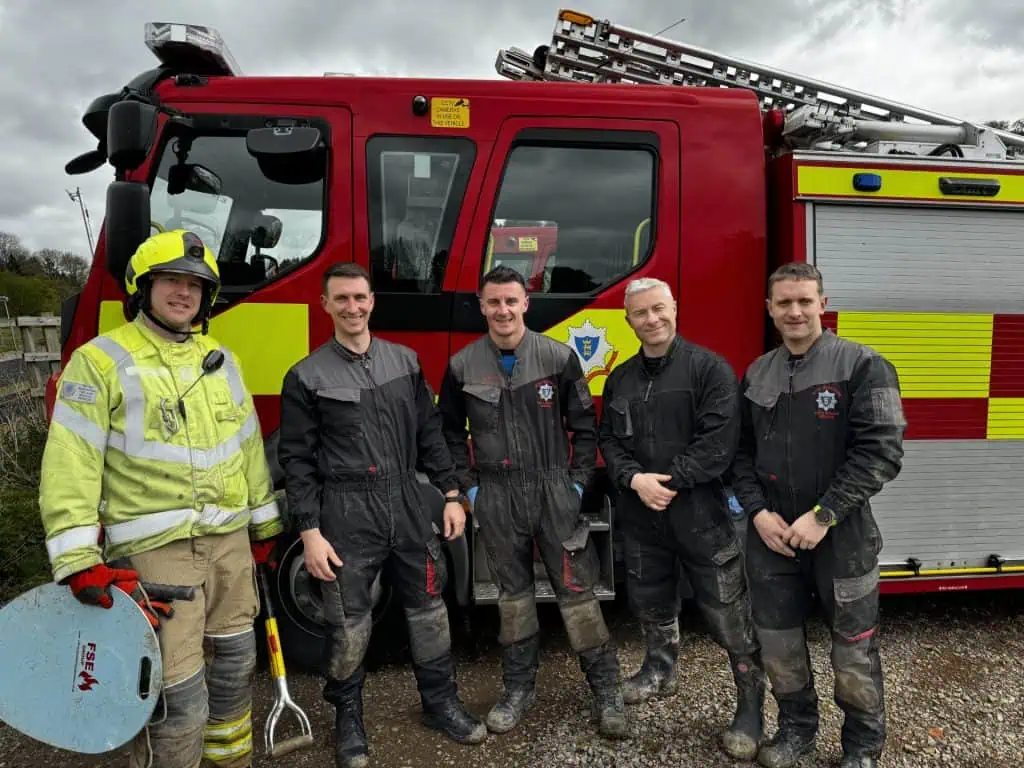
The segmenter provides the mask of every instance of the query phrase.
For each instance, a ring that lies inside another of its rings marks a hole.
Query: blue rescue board
[[[41,742],[74,752],[94,754],[115,750],[130,741],[149,722],[162,690],[162,664],[157,636],[139,606],[121,590],[112,587],[113,605],[110,610],[81,604],[68,587],[50,583],[23,593],[0,611],[0,719],[21,732]]]

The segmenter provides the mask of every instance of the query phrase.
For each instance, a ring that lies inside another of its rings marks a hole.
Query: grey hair
[[[656,278],[645,277],[632,280],[627,286],[625,292],[625,298],[635,294],[658,288],[664,289],[668,294],[671,299],[675,300],[670,287],[666,282]]]

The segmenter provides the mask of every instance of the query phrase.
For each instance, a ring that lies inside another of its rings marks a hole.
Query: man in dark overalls
[[[374,299],[366,271],[354,263],[343,263],[328,269],[323,282],[323,305],[335,324],[334,336],[289,371],[283,383],[278,457],[286,476],[289,513],[303,540],[306,568],[320,581],[326,619],[330,629],[324,698],[337,707],[335,756],[340,767],[367,766],[367,744],[362,715],[363,660],[372,629],[371,588],[385,561],[390,560],[408,622],[413,664],[427,725],[462,743],[478,743],[486,737],[486,727],[466,710],[457,695],[446,606],[441,596],[447,579],[446,559],[415,473],[419,461],[431,482],[446,494],[443,535],[450,540],[463,534],[465,516],[452,459],[445,444],[431,390],[412,349],[371,336],[367,325]]]
[[[742,434],[733,470],[733,488],[752,524],[747,540],[747,569],[752,595],[754,619],[779,712],[779,731],[761,751],[758,762],[769,768],[786,768],[814,750],[818,723],[818,704],[805,636],[809,594],[816,591],[832,634],[831,662],[835,673],[835,699],[846,715],[842,732],[843,768],[874,768],[881,755],[885,738],[884,690],[877,632],[879,616],[878,557],[883,542],[868,501],[901,472],[905,426],[897,371],[884,357],[871,348],[836,336],[820,324],[826,304],[820,272],[812,264],[796,263],[781,266],[769,279],[767,307],[784,344],[751,363],[741,384]]]
[[[522,318],[529,304],[524,279],[517,271],[499,265],[482,278],[479,303],[488,325],[488,334],[458,352],[448,364],[439,399],[447,442],[471,501],[493,577],[499,587],[500,641],[503,647],[504,692],[486,719],[489,729],[501,733],[514,728],[534,700],[539,645],[534,576],[534,541],[550,578],[570,642],[593,691],[600,732],[608,737],[624,737],[627,729],[618,662],[594,589],[599,571],[597,549],[588,535],[589,524],[580,514],[581,496],[596,466],[596,429],[595,408],[578,358],[569,346],[527,329]],[[470,463],[467,442],[467,417],[474,462]]]
[[[678,617],[681,609],[680,566],[715,640],[728,654],[737,692],[737,708],[732,722],[722,735],[722,749],[733,758],[751,760],[756,756],[763,730],[764,675],[750,615],[750,605],[743,576],[741,547],[729,513],[723,480],[732,462],[739,434],[736,376],[722,356],[678,336],[676,303],[666,282],[642,277],[627,285],[625,301],[626,318],[641,344],[641,351],[611,372],[604,387],[600,445],[612,485],[617,489],[616,522],[623,535],[630,606],[643,627],[647,653],[640,670],[625,682],[626,702],[637,703],[650,697],[674,694],[677,686],[675,668],[680,643]]]

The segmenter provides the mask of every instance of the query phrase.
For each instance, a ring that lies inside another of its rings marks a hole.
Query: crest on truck
[[[609,373],[618,354],[606,339],[607,329],[603,327],[596,327],[588,318],[581,326],[577,327],[570,326],[568,330],[569,334],[568,344],[576,353],[581,363],[585,376],[588,381],[597,376]]]

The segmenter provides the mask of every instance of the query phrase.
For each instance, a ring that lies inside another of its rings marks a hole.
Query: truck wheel
[[[302,541],[297,536],[283,544],[279,565],[269,581],[286,666],[318,672],[326,645],[326,629],[321,596],[314,579],[305,568]],[[373,584],[372,591],[374,632],[370,642],[371,651],[394,642],[393,621],[385,621],[396,607],[392,587],[384,571]],[[366,665],[370,667],[375,665],[374,654],[368,651]],[[382,623],[389,626],[388,637],[382,637]]]

